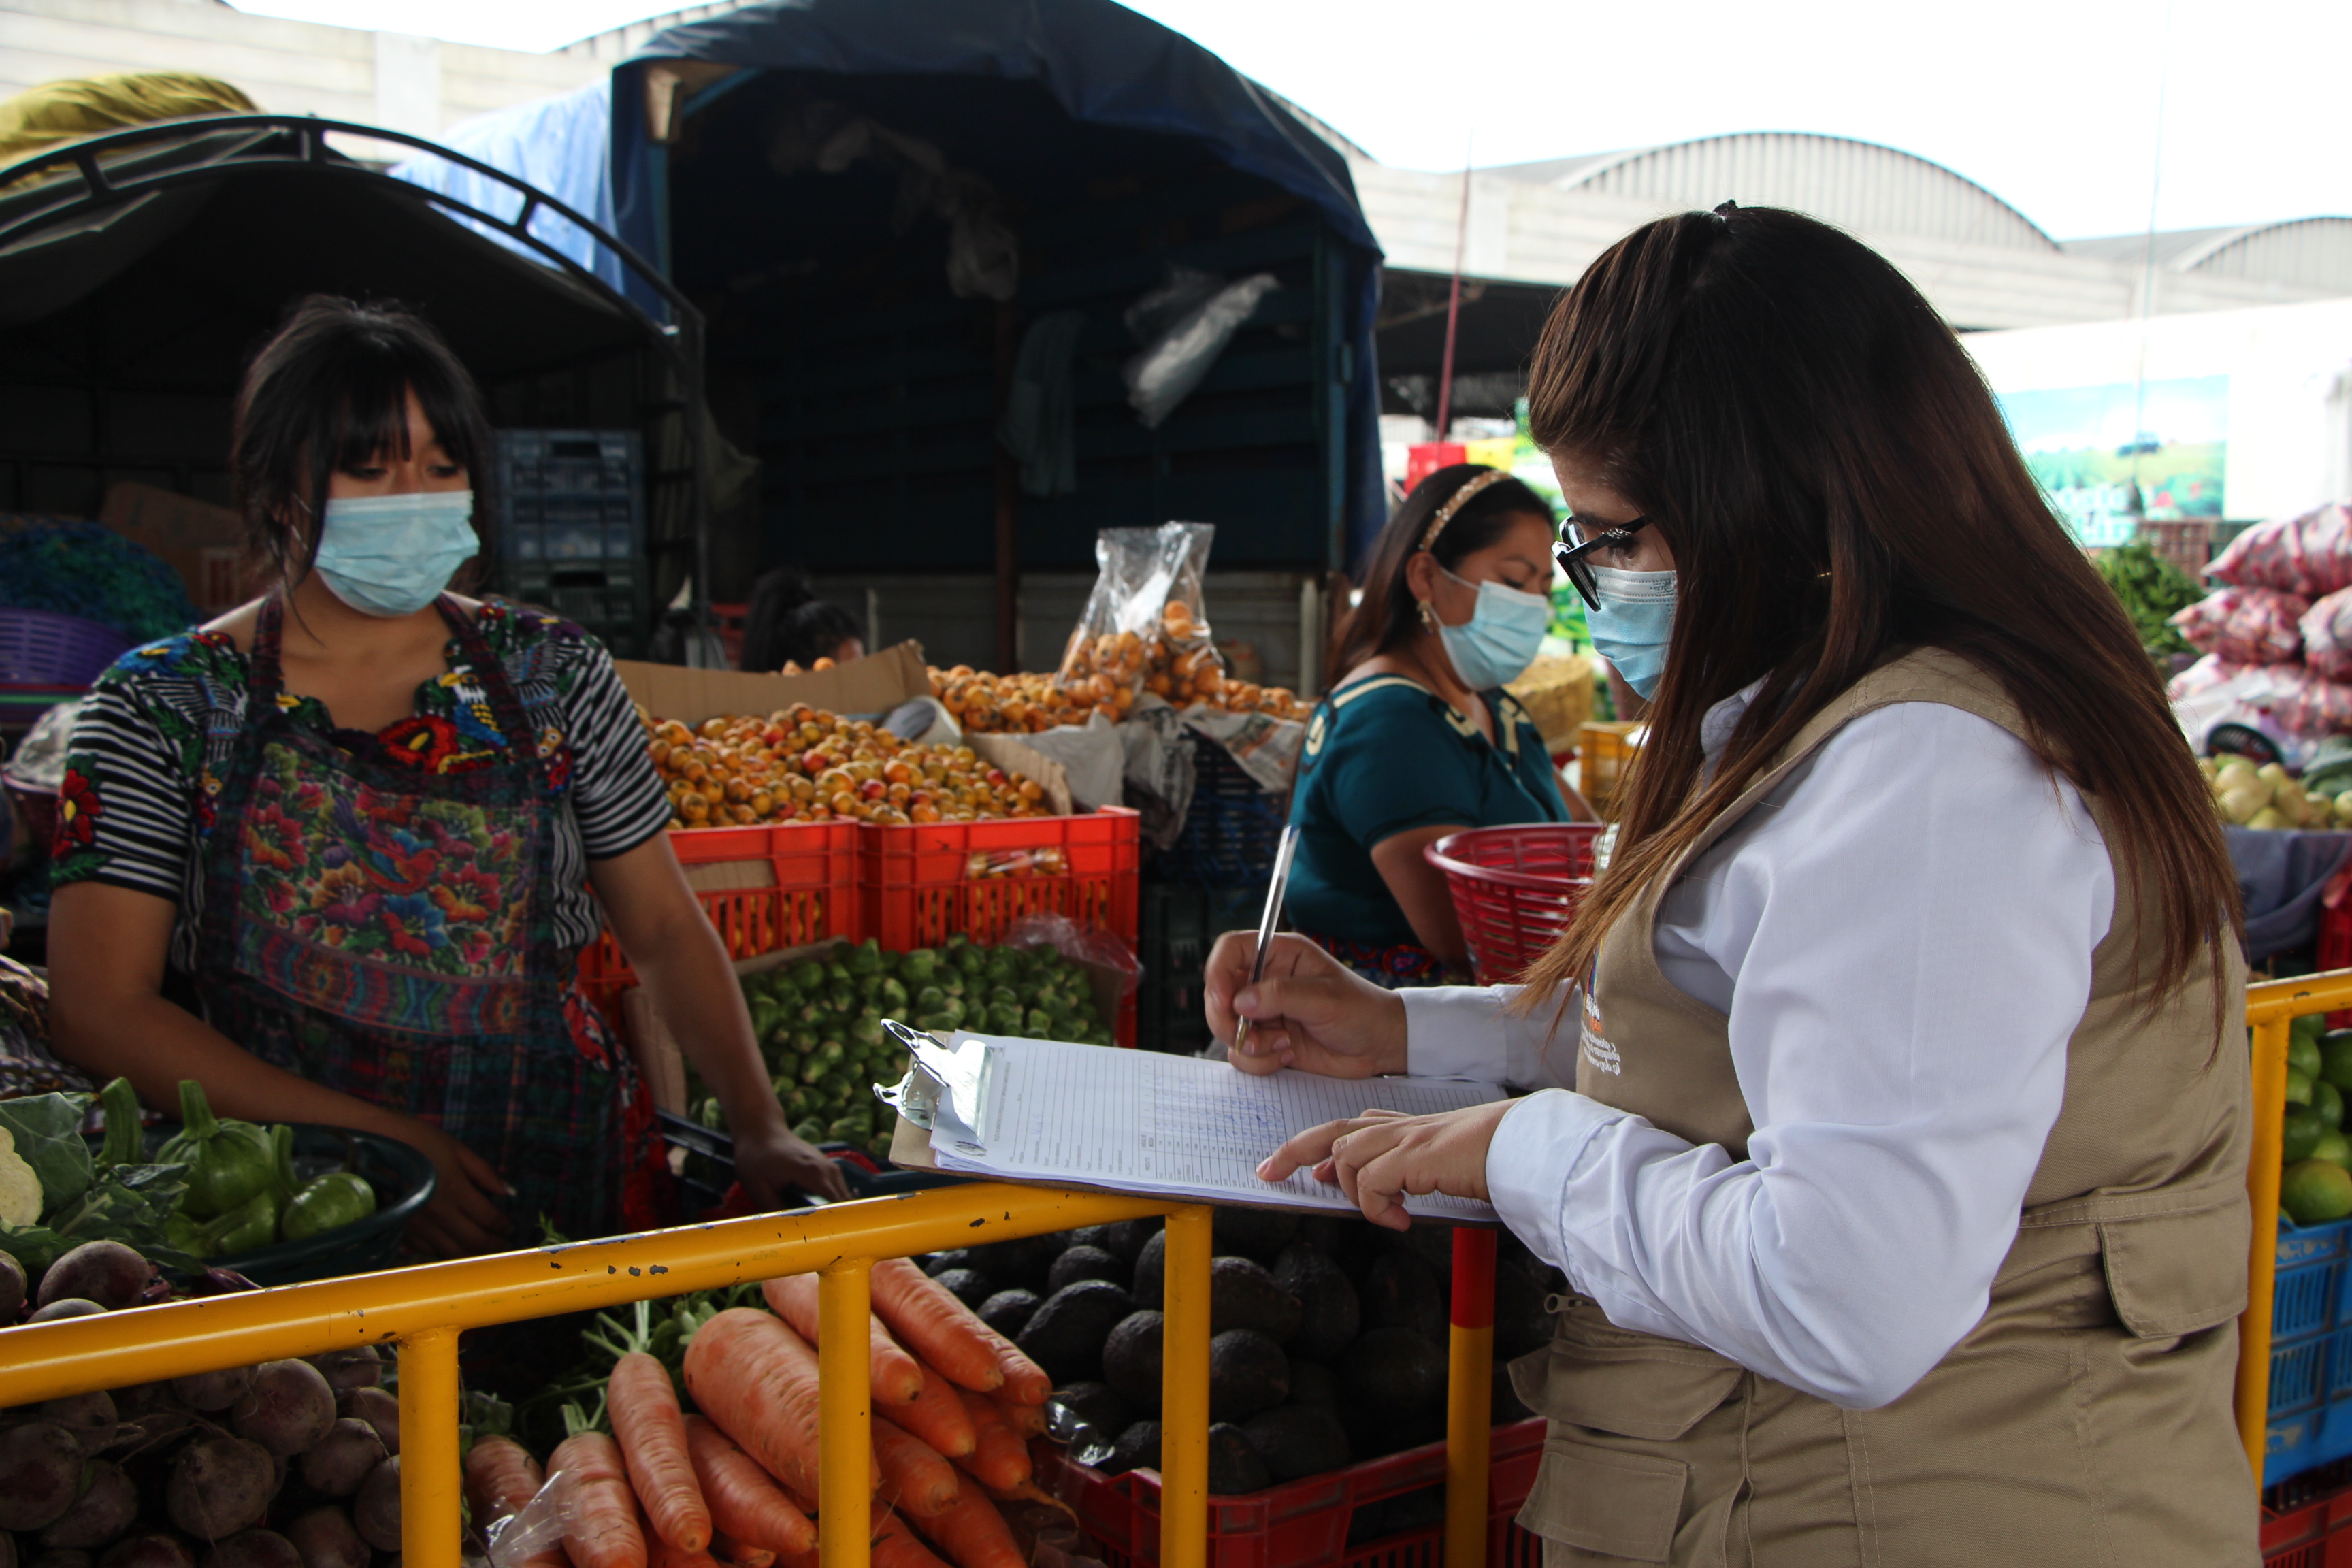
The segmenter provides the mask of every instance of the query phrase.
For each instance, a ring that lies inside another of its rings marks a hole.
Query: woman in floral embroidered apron
[[[493,600],[473,605],[444,586],[477,550],[470,478],[484,472],[489,447],[471,383],[428,326],[399,310],[310,299],[256,359],[239,400],[234,474],[255,547],[278,581],[268,595],[200,630],[130,654],[104,677],[76,733],[63,799],[50,953],[59,1054],[97,1075],[126,1074],[151,1105],[173,1106],[180,1078],[199,1078],[223,1114],[350,1126],[409,1142],[433,1158],[440,1185],[411,1239],[448,1255],[535,1239],[541,1221],[577,1237],[672,1218],[648,1095],[627,1054],[577,986],[576,956],[605,916],[728,1113],[747,1190],[768,1204],[792,1187],[841,1196],[839,1173],[783,1126],[722,947],[690,895],[663,832],[668,812],[628,699],[602,647],[566,622]],[[167,983],[192,992],[194,1013],[165,998]]]

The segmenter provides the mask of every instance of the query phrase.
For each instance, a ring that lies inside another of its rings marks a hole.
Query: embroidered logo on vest
[[[1589,976],[1587,982],[1580,990],[1582,1001],[1583,1020],[1580,1033],[1580,1047],[1584,1058],[1598,1069],[1612,1075],[1622,1076],[1622,1066],[1618,1048],[1604,1036],[1602,1016],[1594,995],[1594,988]]]

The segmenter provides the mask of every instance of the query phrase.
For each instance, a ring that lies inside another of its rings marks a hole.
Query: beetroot
[[[238,1435],[258,1443],[276,1455],[288,1458],[302,1452],[322,1439],[335,1420],[335,1398],[323,1375],[308,1362],[289,1359],[265,1363],[255,1368],[252,1384],[232,1411],[231,1423]]]
[[[262,1521],[277,1487],[273,1456],[258,1443],[236,1437],[214,1436],[198,1439],[183,1451],[173,1466],[167,1492],[168,1511],[174,1525],[197,1539],[216,1542]]]
[[[399,1429],[399,1405],[395,1396],[379,1388],[362,1388],[343,1392],[338,1398],[337,1406],[341,1415],[363,1420],[375,1429],[389,1456],[400,1453]]]
[[[26,1276],[20,1263],[11,1255],[0,1251],[0,1325],[14,1321],[28,1297],[29,1291]],[[0,1568],[14,1568],[5,1559],[0,1559]]]
[[[190,1408],[202,1413],[225,1409],[237,1403],[251,1386],[255,1370],[252,1366],[242,1366],[177,1378],[171,1384],[173,1394]]]
[[[100,1303],[84,1298],[61,1297],[40,1307],[26,1320],[29,1323],[41,1323],[103,1313],[108,1310]]]
[[[284,1533],[300,1555],[302,1568],[370,1568],[371,1553],[341,1507],[329,1506],[310,1510],[286,1525]]]
[[[163,1531],[149,1531],[126,1538],[104,1552],[98,1560],[97,1568],[196,1568],[194,1555],[186,1543],[177,1536]]]
[[[389,1456],[376,1430],[364,1420],[346,1417],[335,1420],[325,1436],[300,1456],[300,1474],[305,1484],[327,1497],[342,1498],[355,1494],[374,1467]]]
[[[0,1431],[0,1530],[37,1531],[56,1521],[71,1507],[79,1492],[85,1456],[78,1436],[68,1428],[48,1421],[31,1421]]]
[[[74,1247],[58,1258],[41,1278],[37,1303],[44,1308],[59,1300],[78,1298],[94,1301],[106,1310],[117,1310],[137,1304],[154,1273],[152,1265],[134,1249],[117,1240],[93,1240]]]
[[[41,1531],[40,1540],[44,1547],[85,1550],[105,1547],[128,1531],[136,1520],[139,1503],[137,1487],[119,1465],[99,1459],[89,1466],[87,1486],[66,1511]]]
[[[120,1421],[112,1397],[103,1391],[51,1399],[38,1408],[41,1418],[67,1426],[82,1437],[85,1447],[92,1451],[103,1447],[112,1437]]]
[[[326,1378],[331,1386],[338,1391],[379,1385],[383,1363],[373,1345],[362,1345],[343,1350],[326,1352],[309,1359]]]
[[[361,1538],[382,1552],[397,1552],[402,1546],[401,1520],[400,1460],[396,1456],[384,1459],[369,1474],[359,1491],[353,1506],[353,1522]]]
[[[287,1537],[264,1529],[247,1530],[216,1544],[202,1560],[201,1568],[304,1568],[300,1553]]]
[[[26,1568],[91,1568],[93,1560],[90,1552],[78,1549],[46,1548],[31,1555],[26,1562]]]

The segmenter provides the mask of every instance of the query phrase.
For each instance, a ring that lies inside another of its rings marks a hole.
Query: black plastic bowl
[[[383,1269],[397,1264],[404,1226],[431,1198],[438,1177],[427,1156],[411,1146],[382,1136],[316,1124],[294,1124],[294,1161],[298,1176],[305,1183],[331,1171],[349,1167],[369,1182],[377,1197],[377,1210],[359,1221],[304,1239],[205,1259],[206,1264],[236,1271],[261,1286],[292,1284]],[[150,1155],[181,1128],[174,1121],[147,1127],[144,1140]]]

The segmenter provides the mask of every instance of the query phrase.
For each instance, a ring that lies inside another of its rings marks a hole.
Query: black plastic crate
[[[558,568],[639,561],[645,556],[645,472],[640,435],[630,431],[506,430],[497,433],[498,551],[506,562]]]
[[[1144,971],[1138,998],[1138,1043],[1142,1048],[1196,1055],[1212,1042],[1202,1008],[1201,981],[1207,957],[1218,936],[1229,930],[1254,929],[1263,911],[1266,885],[1210,888],[1192,883],[1147,880],[1141,888],[1139,953]]]
[[[1267,792],[1215,742],[1192,731],[1196,784],[1177,843],[1153,857],[1152,872],[1166,881],[1191,883],[1202,888],[1230,889],[1261,887],[1269,879],[1289,807],[1288,795]]]

